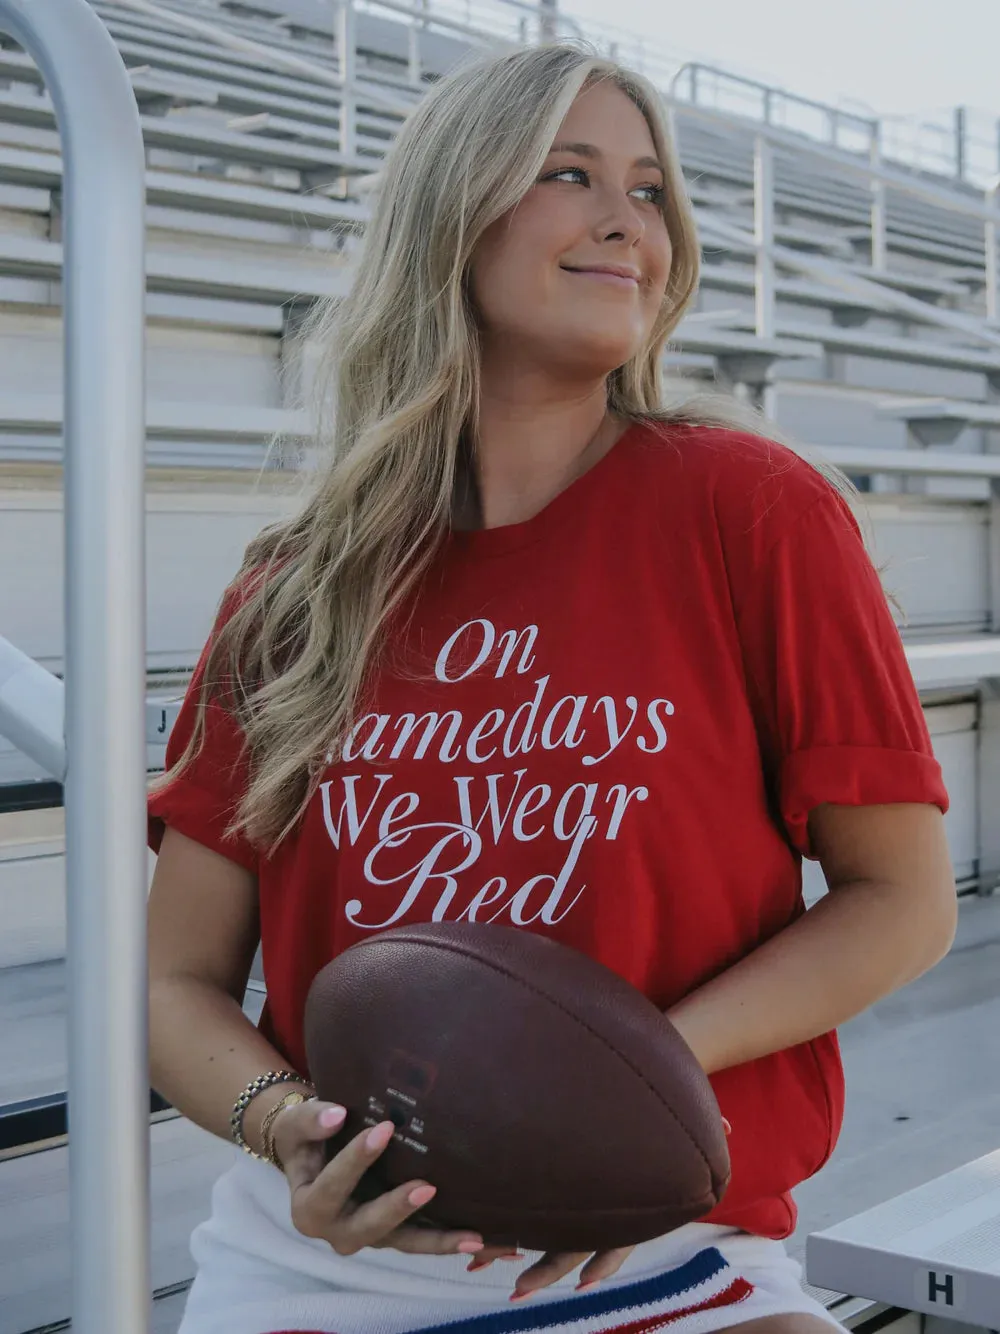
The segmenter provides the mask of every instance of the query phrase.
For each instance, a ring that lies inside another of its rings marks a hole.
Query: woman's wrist
[[[720,1068],[719,1054],[712,1050],[709,1034],[705,1029],[705,1025],[699,1025],[698,1004],[689,997],[665,1013],[668,1019],[691,1050],[707,1075],[711,1074]]]
[[[272,1085],[255,1096],[246,1109],[243,1120],[243,1136],[250,1149],[259,1156],[264,1156],[265,1150],[263,1131],[263,1123],[269,1112],[293,1090],[311,1095],[315,1092],[307,1080],[300,1081],[288,1081]]]

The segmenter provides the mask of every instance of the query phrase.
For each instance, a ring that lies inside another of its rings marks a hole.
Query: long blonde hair
[[[349,295],[316,305],[297,336],[322,351],[313,389],[317,439],[326,457],[298,514],[264,530],[250,543],[205,665],[195,730],[164,784],[185,768],[203,744],[205,707],[227,681],[227,704],[245,733],[251,776],[232,826],[270,854],[296,825],[320,779],[325,756],[341,747],[394,615],[415,587],[449,526],[463,440],[475,439],[479,388],[478,335],[466,285],[470,259],[485,229],[517,204],[535,182],[560,124],[580,90],[597,80],[611,80],[644,113],[665,175],[663,211],[673,253],[665,298],[645,346],[607,378],[609,410],[623,420],[735,425],[763,434],[763,419],[714,394],[671,408],[663,403],[662,349],[693,297],[698,283],[700,247],[675,148],[657,92],[644,77],[574,45],[553,44],[470,61],[442,80],[414,109],[385,162]]]

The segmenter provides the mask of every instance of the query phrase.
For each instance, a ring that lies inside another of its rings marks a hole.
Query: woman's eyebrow
[[[553,143],[550,149],[549,153],[572,153],[586,158],[595,159],[603,156],[596,146],[582,142],[563,142]],[[642,167],[651,168],[663,172],[662,164],[655,157],[643,156],[636,159],[633,163],[633,167]]]

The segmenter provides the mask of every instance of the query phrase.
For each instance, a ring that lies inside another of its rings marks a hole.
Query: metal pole
[[[142,1334],[150,1328],[145,804],[144,337],[144,157],[140,124],[131,85],[111,37],[86,0],[0,0],[0,25],[35,59],[51,94],[62,136],[65,228],[64,273],[65,373],[66,837],[69,991],[69,1112],[74,1334]]]
[[[558,34],[558,0],[539,0],[539,23],[540,38],[542,42],[556,41]]]
[[[353,0],[338,0],[336,37],[341,89],[340,122],[340,154],[348,163],[354,158],[356,149],[356,134],[354,88],[356,49],[355,18]]]
[[[774,234],[774,162],[772,146],[764,136],[758,135],[755,140],[754,159],[754,209],[756,254],[755,271],[755,326],[758,337],[773,338],[775,331],[775,311],[776,291],[775,268],[773,256]]]
[[[422,82],[421,75],[421,37],[426,31],[426,19],[420,19],[414,14],[408,30],[408,78],[411,85],[415,87],[420,87]],[[426,13],[428,9],[429,0],[418,0],[419,8]]]
[[[955,108],[954,119],[954,141],[955,175],[958,181],[964,182],[966,175],[966,109],[962,106]]]
[[[1000,219],[1000,178],[986,193],[986,205],[993,210],[993,218],[985,223],[985,257],[986,303],[987,319],[994,323],[1000,323],[1000,260],[998,260],[998,219]]]
[[[873,174],[871,181],[871,209],[870,220],[871,242],[871,266],[877,272],[885,272],[888,266],[887,243],[887,216],[885,183],[878,175]],[[873,125],[870,148],[870,161],[874,174],[881,171],[882,161],[880,125]]]
[[[420,70],[419,31],[417,22],[415,18],[411,23],[408,30],[408,79],[410,84],[415,87],[420,86]]]

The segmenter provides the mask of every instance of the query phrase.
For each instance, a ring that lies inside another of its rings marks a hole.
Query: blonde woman
[[[894,624],[848,507],[824,475],[759,433],[728,428],[718,407],[672,413],[660,395],[660,352],[696,289],[699,242],[655,91],[638,75],[556,44],[480,61],[443,80],[414,112],[387,161],[351,296],[315,317],[307,336],[323,350],[326,464],[300,514],[256,538],[226,597],[170,744],[170,769],[150,801],[150,839],[160,853],[149,904],[153,1085],[194,1122],[244,1148],[214,1188],[212,1215],[191,1241],[198,1269],[181,1334],[400,1334],[416,1330],[707,1333],[740,1325],[759,1334],[819,1334],[834,1323],[800,1288],[800,1271],[781,1245],[796,1223],[790,1190],[823,1165],[838,1138],[843,1090],[835,1027],[936,963],[952,941],[957,905],[941,818],[948,802]],[[628,1252],[501,1256],[478,1235],[415,1226],[435,1184],[418,1180],[359,1207],[350,1195],[394,1130],[387,1122],[325,1153],[344,1110],[311,1097],[301,1031],[304,998],[315,972],[349,944],[394,925],[433,919],[501,922],[566,942],[616,970],[669,1014],[709,1074],[731,1129],[732,1185],[714,1215]],[[269,995],[259,1028],[243,1017],[240,1000],[260,941]],[[818,857],[832,892],[804,913],[801,856]]]

